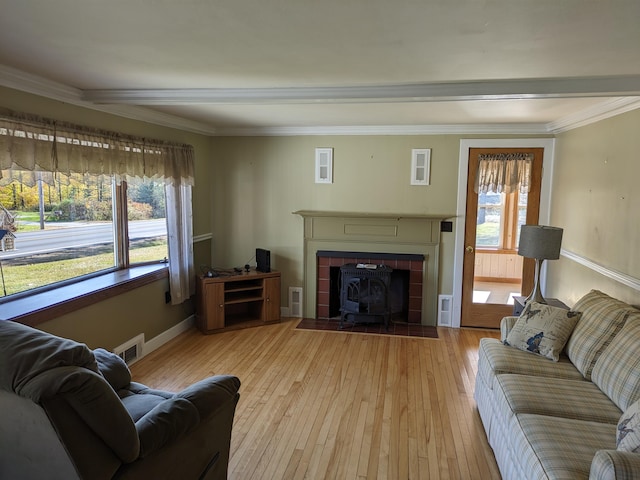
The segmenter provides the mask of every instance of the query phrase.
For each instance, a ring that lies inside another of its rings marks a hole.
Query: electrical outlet
[[[452,232],[453,230],[453,222],[449,221],[441,221],[441,232]]]

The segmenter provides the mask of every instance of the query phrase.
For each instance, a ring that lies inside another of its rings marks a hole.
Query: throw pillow
[[[524,310],[507,336],[505,343],[518,349],[546,357],[554,361],[558,361],[560,354],[580,317],[581,313],[535,302],[530,302],[525,306]]]
[[[638,453],[640,452],[640,400],[638,400],[629,407],[622,415],[617,425],[617,450]]]

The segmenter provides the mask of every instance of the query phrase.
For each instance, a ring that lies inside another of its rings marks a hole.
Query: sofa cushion
[[[621,416],[617,426],[617,450],[640,453],[640,399],[631,405]]]
[[[481,338],[479,345],[479,351],[478,374],[488,388],[493,389],[496,375],[511,373],[549,377],[554,377],[584,381],[582,374],[572,365],[566,356],[561,355],[558,362],[551,362],[546,358],[506,346],[498,340],[493,338]]]
[[[637,310],[625,303],[597,290],[591,290],[574,305],[573,310],[580,311],[582,315],[566,345],[566,352],[571,361],[587,380],[590,380],[593,368],[600,355],[623,326],[629,313]]]
[[[513,423],[513,436],[511,446],[512,458],[518,459],[522,471],[528,474],[526,478],[537,479],[588,479],[593,456],[600,449],[615,449],[615,425],[595,422],[530,414],[521,414],[516,416]]]
[[[168,399],[172,398],[176,394],[169,392],[162,391],[146,388],[135,388],[142,384],[132,383],[134,388],[123,389],[118,391],[118,395],[121,399],[122,403],[132,419],[136,422],[154,408]]]
[[[623,411],[627,410],[640,396],[640,314],[638,315],[630,315],[624,327],[599,357],[593,369],[592,376],[592,381]]]
[[[620,411],[605,394],[600,391],[593,383],[582,380],[573,380],[553,378],[544,378],[525,375],[509,374],[504,374],[497,377],[496,395],[497,411],[504,412],[511,412],[515,414],[526,413],[559,417],[603,423],[616,424],[620,417]]]
[[[525,307],[522,313],[507,336],[505,343],[518,349],[543,356],[557,362],[560,354],[580,317],[580,312],[565,309],[535,302],[530,302]]]

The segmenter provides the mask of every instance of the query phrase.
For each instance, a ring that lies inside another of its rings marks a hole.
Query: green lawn
[[[25,263],[19,264],[8,261],[3,262],[3,268],[5,287],[8,295],[21,292],[57,282],[111,268],[114,264],[113,253],[103,253],[95,255],[44,262]],[[166,245],[161,244],[142,248],[138,248],[131,251],[132,260],[139,262],[158,260],[166,257]]]
[[[476,230],[476,246],[497,246],[499,238],[500,230],[500,224],[498,223],[486,222],[480,225],[477,225]]]

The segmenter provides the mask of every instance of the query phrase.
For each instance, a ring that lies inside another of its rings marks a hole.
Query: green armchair
[[[90,350],[86,345],[52,335],[15,322],[0,320],[0,478],[23,479],[45,478],[50,479],[226,479],[233,419],[239,396],[240,379],[229,375],[214,376],[196,383],[177,393],[154,390],[132,381],[130,371],[120,357],[103,349]]]

